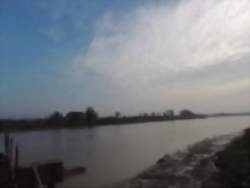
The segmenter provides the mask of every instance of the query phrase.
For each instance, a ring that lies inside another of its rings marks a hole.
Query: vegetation
[[[220,169],[219,174],[219,182],[221,183],[221,187],[219,188],[249,188],[250,186],[250,128],[246,130],[245,129],[244,135],[233,140],[222,152],[218,153],[216,162],[216,166]]]
[[[206,114],[198,114],[186,109],[180,111],[179,114],[175,114],[173,110],[167,110],[162,113],[153,112],[149,113],[142,113],[138,115],[130,116],[124,116],[119,111],[115,112],[113,116],[100,117],[97,111],[92,107],[87,107],[85,112],[77,111],[73,111],[69,112],[64,115],[60,112],[55,112],[45,118],[35,119],[23,119],[19,120],[13,119],[0,119],[0,132],[7,131],[31,130],[40,129],[52,129],[67,128],[88,127],[106,125],[118,125],[125,124],[140,123],[156,121],[167,121],[191,119],[212,117],[231,116],[241,116],[250,115],[250,113],[225,113],[205,115]]]
[[[120,124],[126,124],[147,122],[156,121],[164,121],[184,119],[204,118],[207,116],[199,114],[196,114],[189,110],[182,110],[179,115],[175,115],[173,110],[168,110],[162,113],[153,112],[149,114],[147,113],[143,113],[139,115],[131,116],[124,116],[119,112],[115,112],[113,116],[100,117],[93,107],[88,107],[85,112],[73,111],[69,112],[65,115],[59,112],[55,112],[50,115],[46,118],[41,119],[17,120],[6,119],[4,120],[0,120],[0,131],[9,131],[22,130],[45,129],[52,129],[63,128],[88,127],[101,125]]]

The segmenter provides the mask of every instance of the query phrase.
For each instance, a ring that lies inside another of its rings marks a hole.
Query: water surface
[[[212,137],[217,135],[226,134],[239,131],[250,126],[250,117],[227,117],[223,118],[216,118],[176,121],[156,122],[116,126],[106,126],[87,129],[70,129],[22,132],[13,134],[20,147],[21,163],[28,163],[39,160],[62,159],[67,167],[78,166],[87,166],[87,174],[74,177],[64,182],[60,187],[65,188],[89,188],[96,187],[123,180],[134,176],[141,171],[153,164],[166,153],[170,153],[182,149],[188,145],[201,140],[207,137]],[[3,138],[1,134],[0,138],[2,143]]]

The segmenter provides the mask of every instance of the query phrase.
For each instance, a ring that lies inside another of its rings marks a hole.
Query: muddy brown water
[[[83,166],[87,167],[86,174],[73,177],[57,187],[62,188],[93,188],[121,181],[125,179],[133,177],[140,172],[153,164],[166,153],[171,153],[184,148],[189,145],[206,138],[240,131],[247,127],[250,127],[250,117],[226,117],[202,119],[164,122],[155,122],[129,125],[113,126],[106,126],[87,129],[69,129],[55,130],[35,131],[14,133],[13,135],[20,147],[21,163],[28,163],[40,160],[49,160],[62,159],[66,167]],[[0,150],[3,150],[2,146],[3,136],[0,134]]]

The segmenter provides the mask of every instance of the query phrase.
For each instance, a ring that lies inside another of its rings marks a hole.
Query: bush
[[[232,141],[222,152],[218,153],[217,158],[215,162],[217,166],[220,170],[219,178],[222,183],[222,188],[249,188],[250,186],[250,129],[247,129],[242,136],[239,137]]]

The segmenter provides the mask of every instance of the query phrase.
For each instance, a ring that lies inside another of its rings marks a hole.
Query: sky
[[[0,0],[0,118],[23,118],[44,117],[53,112],[84,111],[88,106],[92,106],[102,115],[108,115],[118,111],[125,115],[137,114],[145,112],[162,112],[169,109],[179,110],[184,109],[190,109],[196,112],[208,113],[219,112],[239,112],[250,111],[250,0],[136,0],[31,0]]]

